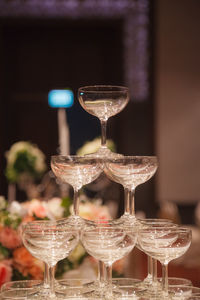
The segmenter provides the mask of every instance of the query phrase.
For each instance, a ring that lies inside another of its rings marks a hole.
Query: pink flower
[[[108,210],[107,206],[103,205],[98,204],[100,203],[95,203],[88,202],[84,203],[81,203],[79,209],[79,215],[83,218],[91,220],[99,219],[106,220],[111,219],[111,216]]]
[[[34,215],[39,218],[44,218],[46,217],[48,213],[46,208],[45,207],[42,202],[37,199],[33,199],[32,201],[23,203],[22,205],[27,211],[29,216],[33,216]]]
[[[125,266],[126,258],[127,257],[125,257],[121,259],[116,261],[116,263],[115,261],[112,267],[113,271],[117,272],[119,275],[122,274],[123,274]]]
[[[7,260],[2,260],[0,263],[0,286],[4,283],[10,281],[12,277],[12,274],[11,261]]]
[[[13,249],[16,248],[22,244],[21,238],[18,232],[12,228],[10,227],[2,227],[0,231],[0,242],[2,245],[3,246],[9,249]]]
[[[18,248],[13,251],[13,266],[21,273],[25,276],[31,275],[31,279],[43,279],[43,263],[37,259],[32,256],[24,246]]]

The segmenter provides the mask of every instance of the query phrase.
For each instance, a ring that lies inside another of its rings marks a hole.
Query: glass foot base
[[[83,293],[83,296],[86,297],[94,299],[96,298],[103,299],[118,299],[123,296],[123,294],[118,287],[113,286],[111,290],[109,289],[108,285],[105,284],[105,285],[100,288],[100,287],[96,289],[89,291]]]
[[[135,216],[127,213],[123,214],[120,218],[113,220],[112,219],[112,223],[113,223],[117,225],[121,225],[124,226],[122,225],[136,226],[138,225],[137,220]]]
[[[77,215],[78,216],[74,215],[73,215],[69,216],[69,217],[58,220],[57,223],[58,224],[61,226],[63,225],[63,226],[67,225],[71,226],[70,225],[74,227],[75,225],[78,229],[79,227],[81,228],[84,224],[85,226],[85,222],[86,222],[84,219]]]
[[[57,280],[55,283],[55,289],[56,293],[64,294],[66,297],[67,300],[67,297],[80,297],[85,293],[94,290],[96,284],[97,287],[99,285],[94,281],[93,281],[86,279],[82,279],[76,278],[78,279],[72,278],[74,279],[65,279]]]
[[[93,289],[89,292],[85,292],[84,295],[85,296],[93,299],[97,298],[102,299],[119,299],[117,300],[123,299],[127,299],[131,298],[131,300],[137,299],[146,292],[147,288],[142,285],[142,281],[138,279],[130,278],[113,278],[112,281],[112,286],[111,286],[106,282],[100,283],[98,280],[87,285],[89,287]]]

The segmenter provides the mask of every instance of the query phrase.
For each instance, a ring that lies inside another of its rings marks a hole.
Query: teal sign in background
[[[65,90],[51,90],[48,94],[48,103],[50,107],[59,108],[68,108],[72,106],[74,101],[74,95],[72,91],[68,89],[63,89]]]

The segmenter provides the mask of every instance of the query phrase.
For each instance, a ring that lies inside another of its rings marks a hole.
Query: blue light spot
[[[68,89],[64,90],[51,90],[48,94],[48,103],[50,107],[57,108],[68,108],[72,106],[74,101],[74,95],[72,91]]]

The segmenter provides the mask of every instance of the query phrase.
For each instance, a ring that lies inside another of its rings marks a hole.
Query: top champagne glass
[[[101,146],[95,155],[99,156],[112,155],[112,152],[107,148],[106,143],[106,133],[107,121],[110,117],[115,115],[122,111],[127,104],[129,100],[129,89],[123,86],[101,85],[90,86],[80,87],[78,91],[78,95],[79,101],[82,107],[89,113],[99,118],[101,125]]]

